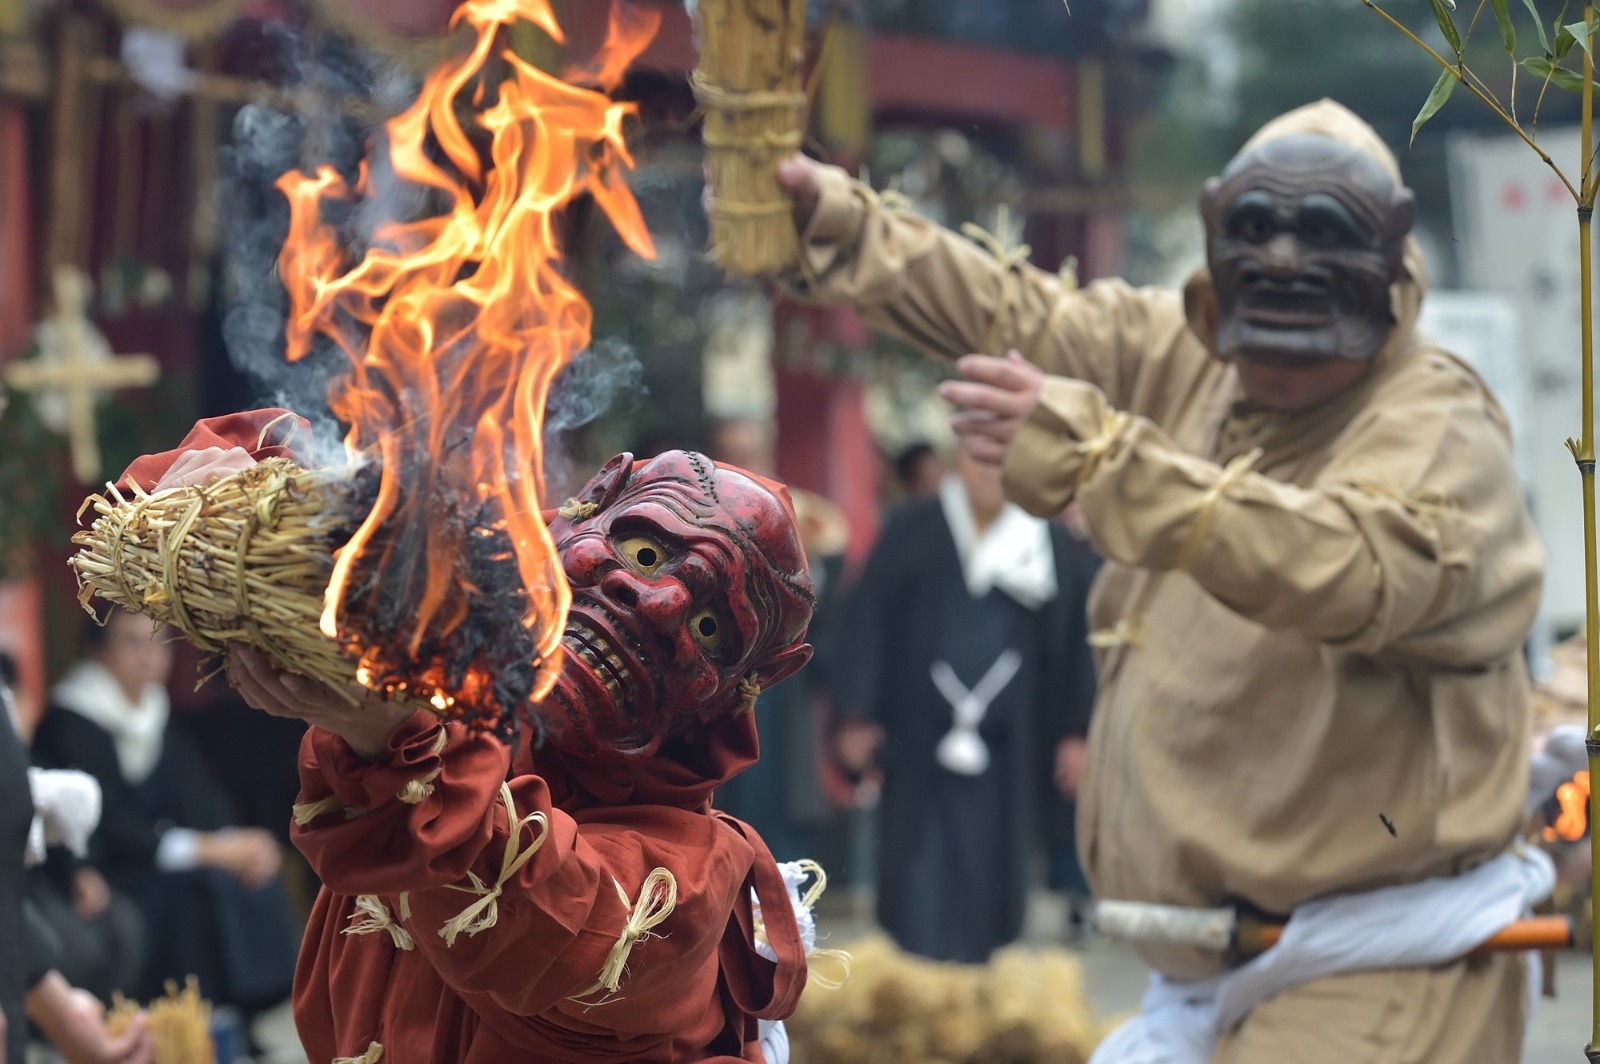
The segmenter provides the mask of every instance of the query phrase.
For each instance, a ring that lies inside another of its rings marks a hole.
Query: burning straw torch
[[[235,641],[255,646],[280,668],[312,677],[357,699],[356,685],[481,726],[507,726],[555,681],[569,592],[542,514],[542,419],[551,380],[590,342],[591,308],[564,272],[559,236],[565,206],[587,196],[637,254],[652,255],[651,240],[622,173],[632,165],[622,129],[635,108],[608,95],[657,29],[659,12],[615,4],[608,38],[594,58],[557,76],[526,62],[509,45],[512,23],[529,21],[560,42],[563,32],[546,0],[466,0],[452,20],[476,33],[471,47],[430,74],[414,104],[389,121],[357,174],[289,172],[276,184],[291,206],[289,231],[277,264],[290,301],[286,357],[295,362],[319,339],[343,349],[350,367],[329,392],[331,410],[347,429],[344,465],[310,470],[278,457],[207,485],[149,493],[135,485],[88,499],[97,516],[72,560],[86,609],[95,595],[174,626],[199,647],[219,654]],[[430,205],[419,217],[387,220],[358,242],[333,222],[383,202],[391,184],[407,187]]]

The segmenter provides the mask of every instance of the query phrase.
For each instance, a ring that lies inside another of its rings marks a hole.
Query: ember
[[[365,164],[353,189],[331,168],[285,175],[278,184],[291,203],[291,224],[278,266],[291,299],[288,358],[300,359],[318,332],[336,341],[350,358],[351,372],[332,389],[331,407],[348,428],[346,450],[364,468],[357,485],[372,507],[337,557],[321,616],[322,633],[356,650],[362,685],[429,704],[444,714],[486,724],[546,693],[554,679],[569,593],[542,517],[541,425],[547,392],[557,372],[590,342],[590,306],[562,273],[558,213],[581,194],[591,195],[635,252],[652,255],[651,241],[621,171],[632,164],[621,131],[633,108],[606,95],[654,34],[659,15],[617,5],[607,43],[591,64],[557,78],[534,67],[509,49],[505,28],[520,18],[561,40],[561,31],[546,0],[469,0],[455,14],[478,32],[471,52],[430,75],[415,105],[385,125],[384,169]],[[376,194],[374,171],[428,189],[444,209],[428,217],[385,223],[355,260],[323,217]]]
[[[1546,842],[1562,841],[1573,842],[1582,839],[1588,830],[1589,820],[1590,775],[1588,771],[1578,771],[1571,780],[1560,785],[1556,792],[1556,799],[1559,808],[1550,825],[1544,828],[1543,836]]]

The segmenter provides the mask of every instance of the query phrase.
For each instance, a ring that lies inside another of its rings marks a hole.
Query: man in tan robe
[[[972,450],[1003,463],[1009,495],[1037,515],[1054,514],[1076,499],[1106,566],[1090,606],[1103,672],[1079,814],[1080,851],[1098,897],[1205,907],[1237,904],[1284,917],[1309,900],[1462,873],[1513,845],[1526,796],[1529,691],[1521,649],[1538,601],[1544,559],[1512,465],[1505,418],[1474,372],[1413,330],[1426,282],[1397,163],[1368,126],[1327,100],[1270,122],[1205,193],[1209,261],[1180,294],[1100,281],[1083,288],[1024,264],[1003,265],[977,246],[885,203],[840,171],[791,160],[779,170],[805,223],[803,256],[783,281],[802,298],[851,303],[869,323],[960,363],[969,380],[945,385]],[[1433,967],[1371,971],[1313,980],[1265,1000],[1215,1042],[1212,1064],[1502,1064],[1519,1059],[1526,1006],[1524,959],[1503,953]],[[1169,980],[1198,980],[1223,970],[1220,955],[1148,944],[1140,954]]]

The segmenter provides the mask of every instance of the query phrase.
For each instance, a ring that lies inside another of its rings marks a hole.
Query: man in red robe
[[[802,641],[814,601],[791,508],[783,487],[688,452],[670,452],[646,463],[621,454],[597,474],[550,525],[573,594],[558,685],[537,709],[545,741],[508,747],[493,735],[372,698],[357,707],[305,678],[273,671],[263,657],[241,647],[229,654],[229,678],[253,706],[312,724],[302,749],[295,840],[325,884],[311,916],[296,979],[295,1012],[311,1061],[412,1062],[766,1061],[805,981],[805,949],[784,877],[756,833],[711,808],[713,790],[757,758],[753,705],[759,691],[803,666],[812,649]],[[139,460],[125,475],[148,487],[195,483],[275,452],[268,411],[201,423],[178,451]]]

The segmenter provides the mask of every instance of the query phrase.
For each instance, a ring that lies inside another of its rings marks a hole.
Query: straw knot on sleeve
[[[375,895],[360,895],[355,898],[356,911],[350,914],[351,925],[341,932],[348,935],[365,935],[381,932],[388,933],[395,947],[403,951],[412,951],[416,946],[409,931],[392,915],[379,897]],[[402,917],[410,916],[408,911],[402,910]],[[405,901],[405,895],[401,895],[403,906]]]
[[[367,813],[366,809],[348,805],[335,794],[330,794],[321,799],[313,802],[296,803],[292,808],[293,819],[297,826],[304,827],[324,815],[343,810],[345,820],[352,820]]]
[[[401,802],[413,805],[419,804],[434,793],[433,783],[443,771],[443,763],[441,762],[426,774],[406,782],[396,796]],[[442,753],[448,741],[446,729],[440,728],[430,753],[436,756]]]
[[[591,1004],[603,1004],[619,990],[626,963],[635,945],[652,936],[653,929],[665,921],[675,908],[677,899],[677,882],[672,873],[663,867],[657,867],[646,876],[636,900],[630,899],[625,889],[617,880],[613,879],[614,886],[623,905],[631,907],[628,917],[595,982],[585,990],[572,996],[570,1000],[579,1001],[604,989],[609,996]]]
[[[365,1051],[360,1056],[336,1057],[330,1064],[377,1064],[382,1059],[384,1051],[382,1044],[376,1041],[371,1041]]]
[[[509,784],[501,783],[500,797],[507,814],[509,829],[501,866],[493,885],[486,884],[475,872],[469,871],[467,885],[451,884],[450,889],[478,895],[477,899],[443,925],[438,934],[452,947],[461,933],[466,933],[470,937],[494,926],[498,920],[498,900],[506,883],[530,860],[543,844],[549,833],[548,819],[543,811],[537,810],[519,819]],[[526,847],[519,848],[524,828],[530,828],[534,824],[538,825],[531,840]]]
[[[1090,646],[1097,649],[1112,649],[1122,647],[1136,648],[1142,644],[1143,636],[1143,622],[1141,617],[1129,616],[1121,619],[1111,628],[1099,629],[1089,634],[1087,641]]]
[[[1220,475],[1204,495],[1177,562],[1177,568],[1183,571],[1191,569],[1207,539],[1218,507],[1229,489],[1250,473],[1264,453],[1259,447],[1246,454],[1236,457],[1225,466]]]
[[[1094,475],[1103,459],[1120,440],[1133,423],[1133,416],[1125,412],[1113,409],[1108,411],[1097,435],[1076,445],[1075,452],[1081,460],[1076,480],[1077,490],[1081,491],[1083,487]]]

